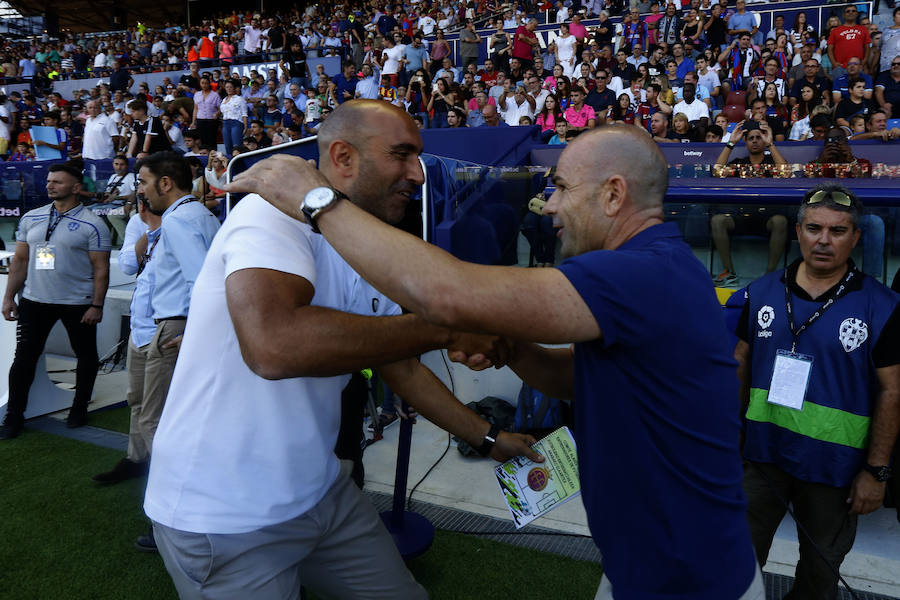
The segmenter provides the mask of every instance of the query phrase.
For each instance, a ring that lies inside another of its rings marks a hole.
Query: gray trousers
[[[807,536],[798,530],[799,556],[793,588],[785,598],[792,600],[833,600],[837,598],[837,573],[845,556],[852,549],[857,527],[857,515],[849,515],[847,501],[849,489],[801,481],[773,465],[752,462],[746,464],[743,485],[748,501],[748,519],[751,536],[760,566],[765,564],[775,532],[787,511],[781,499],[789,501],[797,520],[806,530],[826,558],[827,562],[820,557]]]
[[[154,522],[153,529],[160,553],[182,600],[216,599],[265,600],[299,599],[301,584],[322,598],[348,599],[409,600],[427,599],[427,594],[407,569],[391,537],[374,508],[343,471],[335,483],[319,503],[305,514],[286,522],[241,534],[203,534],[183,532]]]
[[[757,567],[756,573],[748,590],[736,600],[765,600],[765,593],[764,584],[761,572]],[[604,575],[602,579],[594,600],[614,600],[612,585],[609,579]]]

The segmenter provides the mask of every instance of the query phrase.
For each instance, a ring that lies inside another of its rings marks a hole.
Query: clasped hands
[[[475,371],[480,371],[492,366],[498,368],[505,366],[512,358],[515,346],[510,340],[501,336],[455,332],[451,336],[451,340],[446,349],[450,360],[462,364]]]

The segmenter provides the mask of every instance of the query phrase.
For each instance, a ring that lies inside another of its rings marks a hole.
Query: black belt
[[[167,321],[183,321],[188,318],[185,316],[173,316],[169,317],[154,319],[154,323],[158,325],[162,322]]]

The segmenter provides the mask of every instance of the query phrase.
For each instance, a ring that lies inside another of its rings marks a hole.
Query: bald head
[[[375,125],[385,122],[391,118],[398,118],[415,128],[415,124],[406,112],[387,102],[368,99],[359,99],[345,102],[337,107],[321,125],[318,132],[317,143],[320,157],[327,156],[329,148],[334,141],[342,140],[358,148],[364,147],[366,139],[378,134],[378,129]]]
[[[408,113],[386,102],[375,100],[356,100],[342,103],[321,126],[318,138],[319,168],[332,185],[349,196],[353,202],[368,212],[388,223],[398,223],[404,215],[410,197],[425,180],[418,155],[422,152],[422,140],[417,126]]]
[[[589,130],[567,146],[559,160],[571,160],[586,184],[601,184],[614,175],[620,175],[627,183],[629,196],[637,210],[661,205],[668,186],[668,167],[665,157],[655,142],[642,130],[634,127],[614,126]]]

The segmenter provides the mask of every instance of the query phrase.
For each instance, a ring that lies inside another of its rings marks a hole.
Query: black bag
[[[479,401],[467,403],[467,406],[477,413],[491,424],[497,425],[500,429],[508,431],[512,430],[516,412],[516,408],[503,399],[492,397],[486,397]],[[454,437],[454,441],[456,441],[458,450],[463,456],[470,457],[481,457],[475,448],[459,438]]]

